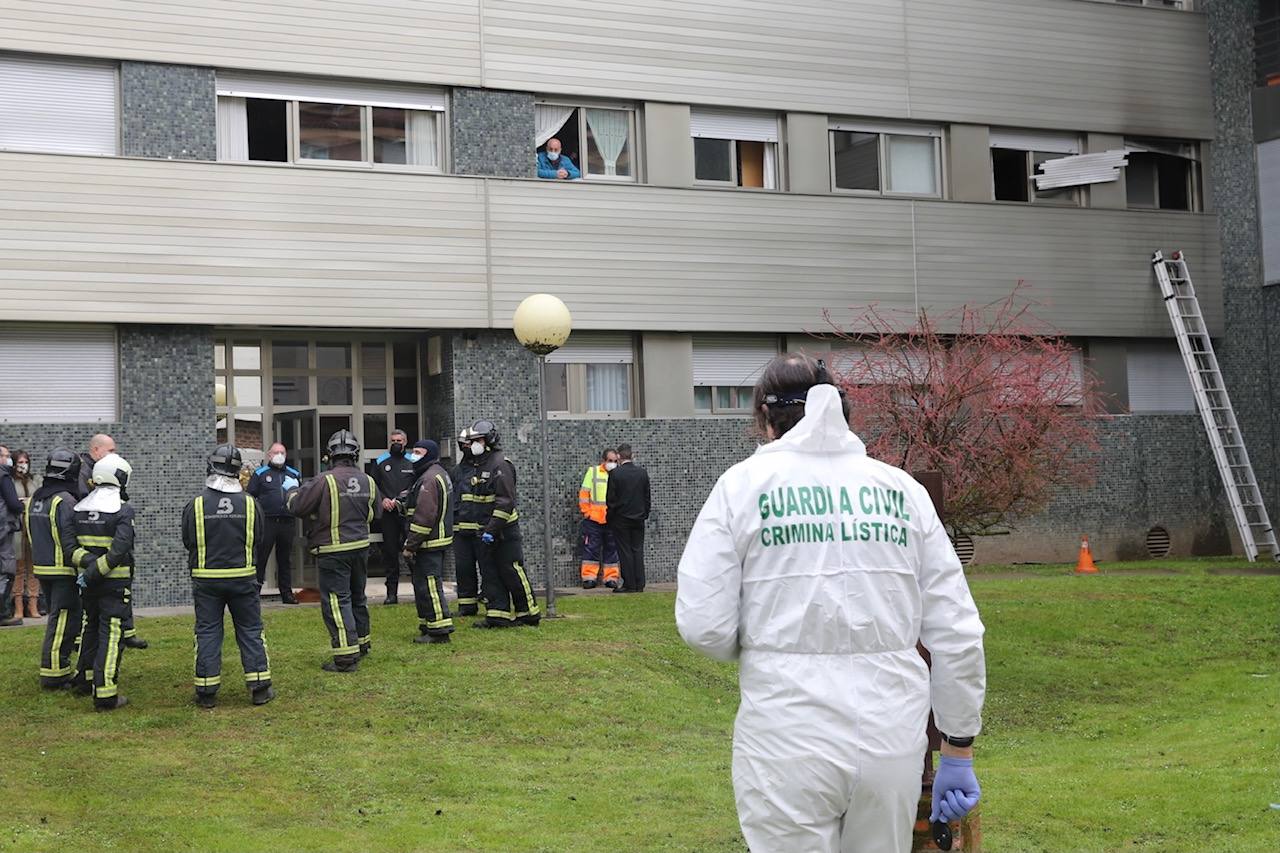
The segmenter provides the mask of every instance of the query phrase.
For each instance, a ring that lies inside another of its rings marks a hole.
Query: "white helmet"
[[[126,488],[132,471],[131,466],[124,458],[115,453],[111,453],[94,463],[92,479],[95,486],[102,485],[113,485],[119,487],[122,491]]]

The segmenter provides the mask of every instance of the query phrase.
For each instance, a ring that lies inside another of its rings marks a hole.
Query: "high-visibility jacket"
[[[74,554],[77,563],[92,580],[99,578],[111,581],[130,582],[134,576],[134,557],[133,550],[135,538],[134,509],[127,504],[121,503],[118,510],[113,512],[90,509],[78,509],[75,513],[75,527],[78,547]]]
[[[518,523],[516,476],[514,465],[506,459],[502,451],[494,450],[474,459],[471,477],[462,483],[459,499],[460,505],[454,530],[478,535],[487,532],[497,536],[507,527]]]
[[[590,468],[585,472],[579,494],[579,505],[582,515],[586,518],[600,524],[606,524],[607,506],[606,502],[609,473],[602,463]]]
[[[402,509],[411,520],[404,547],[405,551],[436,550],[451,546],[453,539],[454,511],[450,504],[454,489],[448,475],[439,463],[435,462],[428,466],[408,493],[402,503]]]
[[[187,504],[182,517],[182,540],[189,553],[189,568],[194,578],[213,579],[250,577],[256,575],[257,551],[263,541],[263,514],[255,499],[244,492],[227,493],[213,488],[206,488],[202,494]]]
[[[364,549],[369,546],[369,524],[382,513],[377,487],[372,477],[343,460],[339,465],[290,492],[286,500],[290,513],[304,520],[309,549],[314,555]]]

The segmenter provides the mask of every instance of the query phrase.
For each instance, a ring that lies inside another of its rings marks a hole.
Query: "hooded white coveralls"
[[[978,735],[985,689],[983,628],[960,565],[926,490],[904,471],[869,458],[860,439],[847,428],[835,387],[821,384],[809,390],[805,418],[781,438],[765,445],[721,476],[697,519],[679,565],[676,617],[681,636],[693,647],[717,660],[740,660],[740,703],[734,734],[733,780],[742,831],[753,853],[903,853],[910,850],[931,704],[940,730],[956,737]],[[914,647],[918,638],[932,653],[932,675]]]

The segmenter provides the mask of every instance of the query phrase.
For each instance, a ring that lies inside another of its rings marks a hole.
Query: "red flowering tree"
[[[977,535],[1003,528],[1044,508],[1058,487],[1090,485],[1096,461],[1096,381],[1082,364],[1077,349],[1033,314],[1021,281],[1007,299],[985,307],[966,306],[936,317],[922,310],[918,316],[894,317],[870,308],[844,328],[829,320],[841,345],[833,346],[830,369],[852,403],[851,427],[867,442],[870,455],[910,471],[940,471],[944,476],[948,525],[957,533]]]

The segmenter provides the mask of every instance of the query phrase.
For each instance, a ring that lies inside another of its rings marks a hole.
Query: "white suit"
[[[809,390],[805,418],[780,439],[765,445],[721,476],[699,515],[680,562],[676,618],[681,635],[691,646],[719,660],[739,659],[741,700],[734,735],[733,778],[741,826],[752,853],[908,852],[918,799],[930,705],[941,731],[959,737],[979,734],[985,687],[983,628],[959,562],[925,489],[903,471],[867,457],[862,441],[847,428],[835,387],[821,384]],[[932,676],[916,650],[917,638],[932,652]]]

